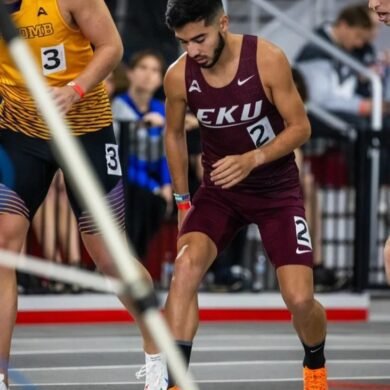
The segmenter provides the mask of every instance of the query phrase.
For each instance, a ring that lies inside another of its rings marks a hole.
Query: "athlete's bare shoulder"
[[[281,73],[291,72],[289,63],[287,58],[283,50],[274,44],[264,39],[260,38],[258,41],[257,62],[263,83],[265,86],[269,86],[275,79],[278,75],[281,76]]]
[[[86,1],[74,0],[57,0],[58,6],[61,14],[65,21],[70,27],[75,28],[79,28],[77,20],[79,15],[83,16],[84,19],[87,14],[91,17],[96,16],[102,16],[102,11],[106,14],[106,8],[104,0],[90,0]]]
[[[107,54],[107,59],[121,57],[123,48],[120,36],[112,18],[108,8],[103,0],[90,0],[86,1],[74,0],[57,0],[60,12],[64,20],[70,28],[77,30],[95,47],[95,51],[102,47],[110,47],[115,53]]]
[[[175,62],[171,64],[166,73],[164,79],[164,88],[167,98],[172,99],[180,99],[186,100],[185,75],[185,71],[187,56],[186,52],[175,61]]]
[[[58,5],[60,6],[61,10],[70,11],[74,11],[80,9],[87,8],[91,10],[92,11],[94,11],[94,7],[98,7],[102,4],[104,4],[104,0],[88,0],[88,2],[84,2],[79,0],[57,0]]]
[[[285,55],[282,49],[269,41],[263,39],[259,39],[258,42],[257,58],[260,63],[264,66],[274,67],[285,62],[287,60]],[[276,69],[278,68],[273,68]]]

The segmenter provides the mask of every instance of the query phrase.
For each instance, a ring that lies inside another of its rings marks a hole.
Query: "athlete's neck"
[[[138,89],[130,86],[128,93],[131,97],[140,112],[144,113],[148,112],[150,104],[150,102],[153,96],[154,95],[148,92],[142,91]]]
[[[226,64],[228,64],[235,59],[239,59],[241,50],[242,36],[237,34],[227,33],[225,40],[225,44],[220,57],[213,67],[209,68],[202,69],[202,72],[213,74],[217,74],[226,67]]]

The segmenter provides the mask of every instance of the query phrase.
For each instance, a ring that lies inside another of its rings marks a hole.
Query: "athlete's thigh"
[[[112,214],[120,229],[124,231],[125,219],[125,210],[123,186],[122,171],[119,159],[118,146],[116,142],[112,127],[110,126],[95,132],[86,134],[78,137],[104,192],[107,202],[111,208]],[[97,234],[98,230],[90,214],[80,203],[76,197],[73,190],[69,185],[69,178],[65,175],[66,186],[69,199],[71,205],[79,224],[80,231],[85,234]],[[83,191],[90,191],[86,187]]]
[[[195,233],[202,234],[210,239],[215,245],[217,254],[223,250],[232,239],[238,230],[246,223],[231,205],[228,198],[222,191],[204,188],[200,188],[194,197],[192,206],[187,215],[179,232],[179,243],[183,241],[190,233]]]
[[[257,222],[261,235],[264,246],[272,264],[277,268],[287,265],[302,265],[312,267],[313,263],[312,245],[307,223],[305,219],[305,215],[303,206],[285,206],[272,209],[265,212]]]
[[[5,214],[14,214],[22,216],[31,221],[46,195],[54,175],[57,169],[56,163],[53,161],[49,145],[45,140],[28,137],[20,133],[2,129],[0,132],[0,146],[2,149],[2,153],[6,156],[9,168],[12,172],[5,175],[0,175],[0,213]]]

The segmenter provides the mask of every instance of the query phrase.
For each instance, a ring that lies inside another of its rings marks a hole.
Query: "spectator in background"
[[[354,70],[330,55],[314,44],[309,43],[301,50],[296,59],[298,68],[302,73],[307,81],[309,99],[326,109],[345,117],[359,125],[361,124],[360,118],[364,118],[371,114],[372,106],[371,98],[360,95],[356,92],[358,81],[358,76]],[[335,23],[325,25],[317,29],[316,33],[322,38],[343,50],[348,54],[353,55],[354,51],[363,47],[372,37],[375,26],[365,6],[354,5],[345,8],[341,11]]]
[[[130,138],[127,177],[129,187],[127,199],[128,203],[128,229],[130,238],[134,244],[139,256],[143,258],[146,254],[149,241],[157,231],[165,215],[170,214],[172,207],[172,191],[167,162],[163,151],[162,140],[162,135],[165,123],[165,112],[164,103],[153,96],[161,86],[166,63],[160,53],[153,50],[144,50],[134,54],[129,63],[127,73],[129,84],[128,90],[114,98],[112,102],[113,115],[116,121],[133,121],[133,127],[130,133]]]

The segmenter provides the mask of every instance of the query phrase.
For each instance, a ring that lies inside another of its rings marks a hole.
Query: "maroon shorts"
[[[263,195],[252,193],[238,193],[231,191],[202,187],[197,192],[193,200],[193,204],[183,223],[179,236],[192,232],[201,232],[207,235],[215,244],[219,253],[224,249],[241,227],[253,223],[259,227],[264,247],[271,261],[275,268],[285,265],[293,264],[306,265],[312,268],[313,262],[312,247],[304,210],[303,201],[300,190],[292,191],[290,195],[268,198]]]

